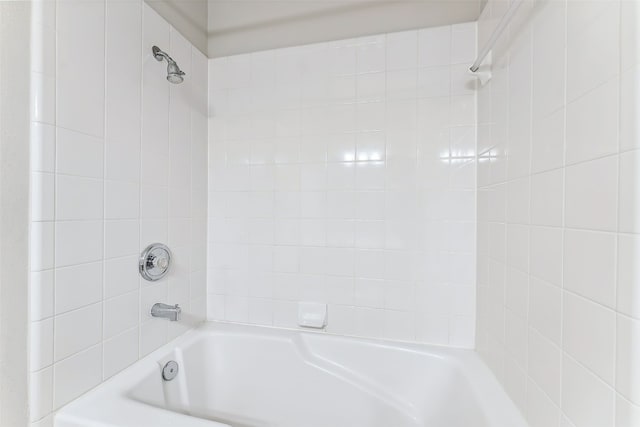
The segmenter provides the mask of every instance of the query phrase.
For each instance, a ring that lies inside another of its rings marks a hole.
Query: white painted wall
[[[296,47],[210,60],[208,318],[296,328],[298,300],[329,303],[328,331],[341,334],[474,347],[475,301],[475,91],[466,72],[475,55],[475,23],[470,23]]]
[[[36,24],[42,31],[34,42],[34,52],[42,54],[32,64],[33,99],[31,153],[31,353],[30,416],[34,426],[51,426],[54,411],[176,336],[205,317],[206,205],[207,59],[162,18],[140,0],[91,2],[60,0],[56,2],[34,2]],[[137,256],[151,242],[166,242],[174,252],[174,265],[166,280],[150,283],[138,276]],[[166,81],[166,64],[157,62],[150,53],[154,43],[169,52],[187,74],[183,85],[172,85]],[[174,323],[148,315],[154,302],[180,303],[185,314],[183,321]]]
[[[370,0],[355,2],[350,1],[264,0],[237,1],[199,0],[144,0],[148,4],[202,52],[211,57],[217,57],[263,50],[398,31],[467,22],[476,20],[483,6],[483,0],[378,1]]]
[[[390,1],[368,0],[355,1],[345,0],[329,1],[287,0],[256,0],[228,1],[208,0],[208,53],[210,58],[323,42],[341,40],[350,38],[475,21],[480,14],[480,0],[450,0]]]
[[[640,217],[639,202],[640,140],[637,128],[640,67],[638,28],[640,13],[637,2],[624,1],[552,1],[526,2],[494,51],[493,80],[478,93],[478,323],[477,349],[533,426],[607,426],[628,427],[640,425],[640,276],[637,269],[640,256]],[[490,0],[479,22],[479,45],[483,44],[506,9],[506,2]]]
[[[31,5],[27,2],[0,2],[0,300],[0,426],[24,426],[28,421],[28,289],[28,230],[29,146],[24,142],[29,140],[29,73],[21,72],[29,69],[29,57],[30,29],[30,13]]]

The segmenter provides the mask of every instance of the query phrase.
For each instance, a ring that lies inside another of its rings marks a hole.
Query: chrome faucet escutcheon
[[[161,303],[157,303],[152,306],[151,311],[151,315],[154,317],[168,318],[171,321],[176,321],[180,320],[181,308],[178,304],[172,305]]]

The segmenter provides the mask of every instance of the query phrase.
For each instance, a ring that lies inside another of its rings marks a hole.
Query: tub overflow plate
[[[165,381],[170,381],[172,380],[178,375],[179,367],[178,363],[172,360],[172,361],[167,362],[164,366],[162,372],[162,376]]]

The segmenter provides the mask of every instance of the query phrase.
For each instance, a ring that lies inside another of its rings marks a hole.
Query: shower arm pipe
[[[163,59],[167,60],[167,62],[171,63],[171,62],[175,63],[175,60],[165,52],[156,46],[153,46],[153,49],[152,49],[154,56],[157,61],[162,61]]]
[[[476,72],[479,68],[485,58],[494,46],[501,35],[506,28],[518,9],[525,0],[512,0],[509,7],[494,30],[486,44],[483,47],[474,63],[470,68],[471,72]]]

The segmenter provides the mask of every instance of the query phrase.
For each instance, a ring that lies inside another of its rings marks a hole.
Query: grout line
[[[585,370],[589,374],[594,377],[599,381],[606,387],[612,391],[617,394],[618,393],[613,385],[608,382],[595,372],[589,367],[579,360],[574,356],[567,352],[563,350],[562,354],[563,358],[567,358],[569,359],[581,368]],[[614,408],[615,406],[615,398],[614,400]],[[563,410],[562,413],[566,415]],[[561,390],[562,388],[562,382],[561,384]],[[561,401],[562,399],[562,393],[561,395]],[[563,367],[563,373],[564,371],[564,366]],[[563,361],[562,365],[564,365]]]
[[[613,357],[613,376],[612,380],[614,389],[618,394],[618,333],[620,325],[620,315],[618,311],[619,266],[619,259],[620,255],[619,251],[621,211],[620,207],[621,195],[621,137],[623,109],[622,82],[623,75],[622,66],[623,52],[620,50],[617,76],[618,80],[616,93],[618,100],[616,143],[617,147],[616,168],[617,175],[616,190],[616,228],[614,254],[615,265],[614,272],[614,298],[613,302],[614,308],[614,316]],[[618,3],[618,24],[619,46],[621,45],[622,35],[622,6]],[[614,421],[617,425],[618,411],[618,399],[614,399],[613,405],[614,411]],[[636,357],[636,364],[638,362]]]
[[[563,229],[561,239],[562,250],[561,253],[561,261],[562,269],[561,273],[560,314],[560,345],[561,349],[560,372],[560,413],[564,414],[563,407],[565,406],[564,397],[564,373],[565,368],[564,364],[565,354],[564,343],[565,339],[564,332],[564,312],[565,302],[564,275],[565,259],[564,254],[566,242],[566,179],[567,157],[567,121],[568,113],[567,97],[568,75],[568,7],[566,0],[564,3],[564,50],[563,57],[564,61],[563,68],[563,104],[564,108],[563,117],[563,124],[562,175],[563,184],[562,191],[563,202],[562,207],[561,225]]]
[[[140,66],[139,85],[140,83],[139,102],[140,128],[138,135],[138,151],[139,155],[138,168],[138,175],[140,184],[138,186],[138,249],[141,250],[143,229],[142,210],[142,168],[143,158],[142,145],[144,130],[144,66],[145,26],[145,10],[143,1],[139,1],[140,23],[140,44],[139,48],[140,60]],[[137,280],[138,296],[138,317],[137,321],[138,333],[138,349],[136,357],[138,360],[143,356],[142,351],[142,312],[141,308],[142,300],[142,293],[141,278],[136,276]]]
[[[534,143],[533,134],[533,109],[534,89],[533,78],[531,79],[529,90],[529,146],[528,185],[528,199],[527,214],[528,222],[532,223],[533,213],[532,198],[533,179],[532,179]],[[525,369],[525,374],[527,379],[532,380],[530,374],[530,358],[531,348],[529,338],[531,295],[531,278],[527,274],[526,318],[525,323],[527,327]],[[532,23],[529,27],[529,34],[530,38],[529,45],[529,75],[533,77],[534,59],[534,28]],[[529,272],[531,269],[531,252],[530,248],[531,236],[531,227],[527,227],[526,236],[528,245],[526,267]],[[529,392],[529,381],[525,382],[525,400],[528,401]],[[528,418],[528,407],[523,414]]]
[[[103,95],[103,137],[102,154],[103,158],[102,171],[102,235],[103,239],[102,243],[101,266],[101,278],[102,282],[101,291],[101,335],[100,339],[102,363],[100,367],[101,371],[100,373],[101,381],[105,380],[104,368],[105,364],[104,351],[104,346],[106,321],[105,288],[105,278],[106,272],[104,258],[105,260],[107,239],[106,232],[106,182],[107,144],[107,112],[108,74],[108,40],[107,3],[105,0],[104,5],[104,19],[103,23],[104,29],[104,63],[103,74],[104,78]]]
[[[56,212],[57,198],[57,190],[58,178],[54,174],[54,198],[53,221],[53,247],[52,262],[53,270],[52,279],[53,291],[52,296],[53,340],[52,350],[51,399],[51,405],[48,409],[49,414],[54,413],[54,403],[56,400],[56,371],[54,367],[55,363],[56,345],[57,338],[55,317],[56,297],[56,252],[55,247],[56,237],[56,229],[55,225],[57,220]],[[54,89],[54,134],[55,141],[53,150],[54,152],[54,164],[53,169],[57,174],[58,168],[58,159],[59,153],[58,147],[59,141],[58,114],[57,110],[58,104],[58,59],[59,33],[58,30],[59,25],[58,18],[58,1],[53,4],[54,23],[55,27],[54,35],[54,76],[55,80]]]

